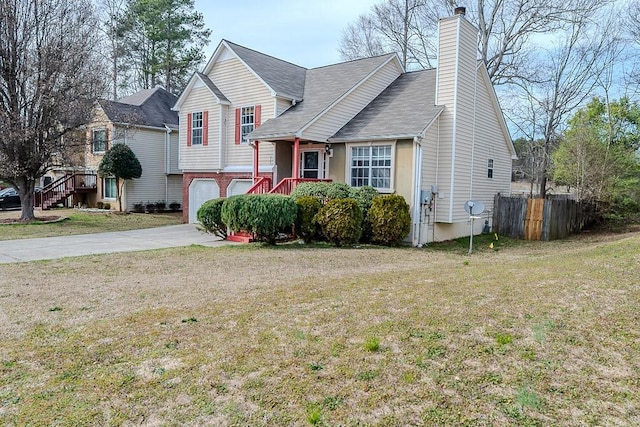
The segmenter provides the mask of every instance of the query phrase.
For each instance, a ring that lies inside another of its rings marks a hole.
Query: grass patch
[[[0,425],[413,425],[640,425],[638,383],[640,280],[640,234],[618,240],[596,236],[551,243],[527,242],[475,254],[468,266],[466,252],[397,248],[358,249],[314,248],[275,250],[259,246],[211,248],[192,247],[26,263],[0,265],[0,312],[3,322],[0,339]],[[45,284],[40,280],[44,266],[48,274]],[[65,308],[52,314],[50,308]]]
[[[52,223],[33,222],[25,224],[0,224],[0,240],[10,240],[30,238],[50,237],[83,234],[131,230],[181,224],[182,220],[182,213],[144,214],[125,214],[84,212],[71,210],[64,210],[61,214],[68,215],[68,220]],[[57,210],[47,211],[47,214],[56,215]]]

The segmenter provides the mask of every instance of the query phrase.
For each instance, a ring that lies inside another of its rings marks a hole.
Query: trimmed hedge
[[[227,228],[225,224],[222,220],[221,213],[222,207],[226,199],[224,197],[207,201],[197,210],[197,220],[199,221],[206,231],[224,239],[227,237]]]
[[[359,241],[362,231],[362,212],[358,204],[354,199],[348,198],[341,198],[328,201],[315,217],[317,222],[322,228],[323,233],[329,242],[339,246],[356,243]]]
[[[288,196],[273,194],[244,194],[227,198],[222,206],[221,213],[222,221],[226,224],[228,229],[234,232],[245,231],[253,233],[257,240],[275,244],[281,233],[290,233],[296,218],[297,206],[294,200]]]
[[[347,198],[351,196],[352,188],[345,183],[331,182],[305,182],[300,184],[291,192],[291,197],[295,199],[305,196],[310,196],[316,198],[323,204],[327,203],[329,200]]]
[[[298,207],[297,212],[297,217],[295,222],[296,228],[296,234],[303,239],[305,243],[310,243],[315,240],[320,240],[322,236],[319,224],[315,221],[315,217],[322,207],[322,204],[315,198],[311,196],[302,196],[295,200]]]
[[[374,187],[368,186],[363,186],[363,187],[351,189],[351,197],[357,201],[362,211],[363,217],[362,234],[360,241],[367,243],[371,241],[372,235],[372,231],[368,213],[374,198],[380,195]]]
[[[390,246],[396,246],[409,233],[411,224],[410,209],[403,196],[394,194],[378,196],[373,199],[368,215],[372,230],[372,242]]]

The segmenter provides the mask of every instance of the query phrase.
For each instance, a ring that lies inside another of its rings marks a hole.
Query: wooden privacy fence
[[[580,231],[596,218],[595,204],[580,202],[565,198],[552,198],[548,199],[517,197],[506,197],[498,194],[494,198],[493,231],[501,235],[528,240],[552,240],[561,239]]]

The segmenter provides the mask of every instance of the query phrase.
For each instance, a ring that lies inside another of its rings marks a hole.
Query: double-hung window
[[[253,106],[248,107],[243,107],[241,110],[241,143],[247,143],[246,135],[250,133],[254,130],[255,118],[255,110]]]
[[[494,163],[493,159],[488,159],[487,164],[487,176],[490,180],[491,179],[493,178],[494,168]]]
[[[392,144],[386,144],[384,145],[358,145],[350,147],[350,185],[353,187],[371,186],[379,190],[383,190],[391,191],[392,187]]]
[[[203,112],[192,112],[191,133],[191,145],[201,145],[203,142]]]
[[[92,149],[93,153],[105,153],[107,146],[107,133],[106,129],[94,129],[92,133]]]
[[[116,187],[117,183],[117,179],[114,177],[104,177],[103,180],[103,199],[117,199],[117,189]]]

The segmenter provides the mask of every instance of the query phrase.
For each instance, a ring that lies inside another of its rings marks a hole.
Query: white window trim
[[[395,193],[395,185],[396,161],[395,157],[397,140],[390,140],[388,141],[382,141],[358,143],[345,143],[346,152],[345,173],[345,180],[347,184],[351,186],[351,160],[352,147],[365,146],[391,146],[391,163],[390,184],[390,188],[387,189],[383,188],[377,188],[379,193]]]
[[[116,178],[113,176],[107,176],[102,178],[102,193],[103,197],[102,200],[108,200],[113,201],[117,200],[117,187],[118,183]],[[114,179],[115,181],[116,189],[116,193],[115,197],[106,197],[106,190],[107,186],[106,185],[106,180],[109,179]]]
[[[487,161],[487,179],[493,179],[495,175],[495,162],[493,158],[488,158]],[[491,171],[491,176],[489,176],[489,171]]]
[[[204,136],[204,111],[193,111],[191,114],[191,146],[203,146]],[[200,140],[197,144],[194,138],[194,130],[201,129]],[[201,126],[197,127],[193,126],[196,119],[196,114],[201,114],[200,122],[201,120]]]
[[[241,106],[240,109],[240,143],[243,144],[248,144],[248,140],[244,137],[243,129],[245,126],[249,126],[249,124],[244,124],[243,125],[242,120],[244,116],[244,110],[249,108],[253,108],[253,122],[251,123],[252,129],[250,132],[247,132],[247,134],[251,132],[256,129],[255,128],[255,118],[256,106],[255,104],[253,105],[249,105]]]
[[[93,129],[92,130],[92,140],[91,149],[93,154],[104,154],[106,151],[108,143],[107,138],[107,129],[105,128],[95,128]],[[100,131],[104,132],[105,135],[104,146],[105,149],[101,151],[95,151],[95,136],[96,132],[100,132]]]

